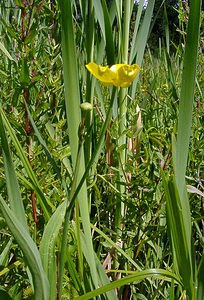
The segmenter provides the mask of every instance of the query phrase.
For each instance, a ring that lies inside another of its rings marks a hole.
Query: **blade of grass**
[[[139,29],[135,42],[133,40],[133,45],[134,43],[135,47],[132,53],[132,59],[129,63],[133,63],[135,60],[137,64],[141,66],[147,42],[148,37],[149,35],[151,22],[152,20],[153,11],[155,3],[155,0],[151,0],[153,1],[148,1],[148,4],[146,9],[145,14]],[[130,96],[134,99],[135,98],[136,88],[139,77],[137,77],[134,81],[132,85],[131,92]]]
[[[110,282],[106,274],[105,274],[103,266],[102,267],[101,263],[97,257],[96,253],[95,256],[95,258],[97,267],[98,275],[101,287],[109,283]],[[82,242],[82,246],[83,252],[86,258],[89,254],[86,248],[85,242],[85,238],[82,232],[80,232]],[[108,300],[116,300],[118,299],[114,291],[109,291],[106,296]]]
[[[101,1],[95,0],[93,0],[93,4],[95,9],[95,17],[98,21],[101,29],[104,40],[105,40],[105,29],[104,18],[102,5]]]
[[[108,244],[110,244],[111,247],[115,249],[117,253],[127,259],[127,261],[139,271],[142,271],[142,266],[140,265],[127,254],[118,244],[111,240],[111,238],[107,236],[107,235],[94,225],[92,224],[90,224],[91,228],[95,231],[102,237],[103,237]],[[147,280],[151,283],[150,284],[154,286],[154,284],[152,280],[150,279]],[[155,287],[156,289],[156,286]]]
[[[195,287],[193,266],[192,259],[192,254],[191,243],[189,246],[189,241],[191,242],[191,231],[186,230],[185,223],[183,217],[184,212],[182,208],[177,188],[175,182],[171,180],[167,181],[163,173],[163,181],[166,198],[167,204],[167,223],[168,229],[170,233],[170,240],[172,244],[173,254],[173,258],[175,261],[174,269],[177,265],[177,273],[179,273],[182,279],[184,287],[188,292],[190,299],[194,299],[194,289]],[[187,193],[186,195],[186,201],[188,201]],[[185,213],[189,214],[189,212],[185,212]]]
[[[26,261],[31,272],[33,278],[34,288],[34,300],[49,300],[49,284],[43,269],[41,259],[37,248],[34,242],[31,238],[29,234],[25,229],[21,223],[17,218],[13,212],[8,206],[0,194],[0,208],[8,226],[11,232],[23,253]]]
[[[49,220],[44,230],[42,238],[40,244],[39,251],[41,256],[42,264],[50,284],[50,300],[55,299],[56,299],[56,295],[57,273],[56,266],[55,249],[56,241],[63,222],[66,208],[66,202],[63,202],[56,210]]]
[[[181,88],[179,106],[178,129],[178,133],[176,147],[176,154],[175,173],[177,186],[179,187],[179,193],[182,198],[182,196],[185,184],[185,177],[188,154],[189,144],[191,132],[192,120],[192,112],[193,106],[194,94],[196,75],[196,68],[198,49],[198,45],[200,30],[200,22],[201,4],[201,0],[195,0],[191,1],[190,8],[188,25],[184,58],[184,59]]]
[[[168,228],[171,234],[170,238],[174,255],[173,255],[175,267],[178,266],[178,271],[182,278],[185,289],[190,299],[196,299],[197,285],[196,272],[195,274],[196,262],[193,255],[192,238],[192,231],[190,207],[185,181],[186,168],[188,156],[190,138],[191,132],[194,91],[196,79],[196,66],[198,49],[198,45],[200,25],[201,0],[197,0],[190,3],[190,11],[189,16],[184,60],[179,107],[178,128],[178,135],[176,145],[174,139],[172,139],[173,164],[175,177],[174,176],[173,184],[171,181],[167,182],[163,175],[163,181],[167,202]]]
[[[71,211],[74,205],[74,202],[82,186],[84,181],[85,181],[89,171],[93,164],[94,164],[98,161],[99,155],[103,145],[105,134],[106,131],[111,118],[112,112],[112,108],[115,100],[116,88],[113,88],[110,103],[104,124],[101,130],[101,132],[99,138],[97,142],[97,145],[91,157],[91,159],[88,163],[86,167],[85,171],[73,194],[70,198],[68,209],[71,213]]]
[[[95,231],[107,241],[111,246],[117,250],[117,252],[126,258],[130,264],[132,264],[136,269],[141,271],[142,269],[126,252],[119,246],[113,241],[103,232],[98,228],[94,225],[90,224],[91,228]]]
[[[133,36],[132,39],[132,46],[130,50],[130,56],[129,60],[131,63],[134,59],[136,51],[136,44],[137,38],[140,22],[142,15],[144,3],[144,0],[140,0],[142,1],[139,1],[139,4],[137,12],[136,19],[135,23]]]
[[[0,132],[1,142],[3,153],[4,161],[4,165],[6,180],[8,195],[10,206],[13,212],[27,231],[29,231],[28,229],[26,217],[24,208],[18,183],[10,151],[7,139],[6,133],[4,129],[3,123],[1,115],[0,116]]]
[[[81,97],[79,87],[79,70],[77,64],[76,49],[74,31],[72,17],[72,6],[70,1],[61,0],[62,40],[62,53],[63,61],[65,96],[65,102],[68,126],[69,134],[69,138],[71,149],[71,154],[73,166],[75,170],[79,146],[79,142],[78,133],[80,126],[81,121],[80,110],[80,99]],[[87,248],[88,248],[90,254],[88,263],[91,271],[91,274],[95,287],[98,287],[98,283],[96,267],[94,256],[91,233],[89,223],[89,212],[87,192],[86,182],[84,181],[79,191],[78,196],[78,200],[84,233],[86,237]],[[80,156],[79,168],[75,174],[78,183],[85,172],[85,166],[83,149],[81,149],[82,152]],[[62,288],[62,273],[61,271],[60,285]],[[66,214],[66,218],[70,214]],[[61,294],[61,288],[60,289]]]
[[[6,55],[9,60],[14,60],[8,51],[5,47],[3,43],[1,41],[0,44],[0,50]]]
[[[203,278],[204,270],[204,254],[203,252],[202,256],[198,269],[198,276],[197,274],[198,284],[197,291],[196,300],[203,300],[204,296],[204,282]]]
[[[174,274],[168,271],[161,269],[150,269],[148,270],[140,271],[136,271],[133,275],[129,275],[121,279],[115,281],[95,290],[84,295],[79,297],[76,297],[73,299],[78,300],[85,300],[92,299],[97,296],[101,294],[103,294],[116,288],[126,285],[128,285],[134,282],[134,284],[148,278],[155,278],[168,281],[172,279],[174,279],[176,283],[177,283],[181,284],[180,279]]]
[[[75,263],[73,260],[73,259],[69,252],[67,254],[66,261],[67,259],[68,270],[71,278],[73,282],[74,287],[77,291],[80,294],[84,294],[85,290],[85,288],[80,279],[76,264]]]
[[[107,5],[105,0],[102,0],[102,4],[104,17],[105,31],[106,48],[107,60],[107,64],[111,66],[112,65],[115,63],[115,55],[113,38],[112,29],[109,12],[108,11]]]
[[[53,167],[53,169],[59,178],[61,180],[62,180],[60,172],[58,167],[47,146],[45,141],[43,139],[33,119],[30,111],[26,102],[25,100],[24,103],[30,120],[33,128],[37,137],[39,141],[43,147],[47,156],[51,163]]]
[[[10,239],[4,248],[0,255],[0,265],[5,265],[6,261],[7,261],[11,245],[12,245],[13,239],[14,238],[10,238]]]

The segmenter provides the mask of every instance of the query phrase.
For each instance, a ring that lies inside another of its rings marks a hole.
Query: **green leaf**
[[[113,36],[111,23],[110,18],[108,11],[107,5],[105,0],[102,0],[102,4],[104,17],[105,31],[106,45],[107,63],[110,66],[115,64],[115,49],[113,40]]]
[[[14,60],[7,50],[2,42],[0,42],[0,49],[10,60]]]
[[[3,150],[4,166],[8,195],[10,205],[12,210],[15,215],[20,221],[24,228],[28,231],[27,221],[26,218],[24,208],[18,183],[13,163],[9,147],[7,140],[7,137],[4,128],[1,115],[0,116],[0,133],[2,148]]]
[[[16,5],[22,8],[26,6],[25,5],[23,1],[21,0],[16,0],[15,3]]]
[[[56,210],[48,222],[44,230],[42,239],[40,244],[40,248],[39,249],[44,269],[49,281],[50,285],[50,299],[48,300],[54,299],[52,300],[56,299],[56,292],[57,274],[56,265],[55,250],[55,246],[58,235],[63,222],[66,208],[66,202],[64,201]]]
[[[78,300],[85,300],[92,299],[97,296],[105,293],[119,287],[126,285],[128,285],[134,282],[134,284],[148,278],[155,278],[168,281],[172,279],[173,279],[178,283],[182,284],[181,283],[178,277],[174,274],[168,271],[161,269],[150,269],[142,271],[137,271],[132,275],[125,276],[124,278],[115,281],[97,289],[82,296],[76,297],[73,299]]]
[[[134,50],[132,50],[132,61],[129,63],[133,63],[133,61],[136,61],[137,64],[141,66],[142,64],[143,59],[146,46],[149,34],[151,21],[152,21],[153,11],[155,3],[155,0],[150,0],[152,1],[148,1],[148,4],[146,9],[145,12],[144,18],[141,23],[138,33],[139,34],[135,37],[136,39],[134,42]],[[134,98],[136,93],[136,89],[138,78],[138,76],[135,81],[133,83],[131,91],[131,97]]]
[[[12,102],[13,106],[17,106],[18,105],[18,101],[19,97],[20,96],[22,91],[22,87],[17,86],[15,89],[15,90],[14,94],[12,98]]]
[[[196,300],[203,300],[204,298],[204,282],[203,278],[204,270],[204,254],[203,252],[202,256],[198,269],[198,276],[197,274],[198,284]]]
[[[98,275],[98,276],[100,280],[100,285],[103,286],[109,283],[110,282],[108,276],[105,274],[103,266],[102,267],[101,263],[96,254],[95,255],[95,259],[97,267]],[[85,241],[85,237],[83,233],[81,232],[80,232],[82,244],[82,249],[85,257],[86,259],[89,255],[89,251],[88,253]],[[108,291],[106,295],[108,300],[116,300],[118,299],[114,291],[115,290],[110,290],[112,291]]]
[[[10,238],[10,239],[4,248],[0,255],[0,265],[5,265],[8,258],[10,249],[13,241],[13,238]]]
[[[0,208],[8,226],[11,232],[23,253],[28,266],[31,272],[33,278],[34,288],[35,300],[49,300],[49,284],[43,269],[41,260],[39,252],[34,242],[27,231],[25,229],[9,207],[8,206],[3,199],[0,194]]]
[[[175,172],[176,180],[180,195],[182,195],[184,189],[185,183],[185,177],[187,162],[191,132],[192,122],[192,112],[193,108],[194,94],[196,78],[196,69],[198,50],[198,45],[200,33],[200,24],[201,4],[201,0],[196,0],[192,1],[191,0],[187,33],[183,67],[181,88],[179,106],[178,130],[178,134],[176,146],[176,155]]]
[[[175,181],[171,180],[171,179],[167,181],[163,173],[162,177],[165,193],[167,205],[167,222],[168,230],[170,234],[170,240],[172,248],[174,263],[174,267],[179,275],[181,276],[185,291],[186,289],[190,298],[190,299],[194,299],[194,290],[195,286],[194,269],[195,268],[192,253],[192,242],[191,223],[191,219],[189,222],[190,224],[186,224],[186,217],[190,220],[190,210],[186,211],[184,209],[181,202]],[[187,192],[186,193],[187,199],[182,201],[188,201]]]
[[[29,84],[30,80],[29,73],[29,69],[27,59],[26,57],[22,56],[21,63],[20,77],[19,80],[22,86],[27,86]]]
[[[76,55],[75,33],[73,24],[72,9],[72,5],[70,1],[61,0],[62,40],[63,75],[65,91],[65,103],[68,126],[70,146],[72,150],[71,155],[74,172],[74,177],[71,195],[85,172],[85,164],[83,147],[80,145],[79,138],[79,130],[81,123],[81,114],[80,105],[81,93],[79,87],[79,74],[78,59]],[[87,247],[89,251],[88,263],[90,268],[92,280],[95,286],[98,286],[98,282],[96,266],[94,258],[94,253],[90,225],[89,208],[86,182],[84,180],[77,196],[79,205],[83,228],[86,238]],[[65,218],[65,223],[62,242],[60,270],[60,288],[61,290],[64,268],[64,261],[66,248],[67,228],[70,215],[68,211]]]
[[[101,1],[95,0],[93,0],[93,5],[95,9],[95,16],[99,23],[102,33],[104,39],[105,41],[105,28],[104,19],[103,10],[102,6]]]
[[[38,33],[39,31],[38,26],[39,28],[39,24],[36,22],[37,23],[33,23],[32,27],[30,29],[28,34],[25,39],[25,43],[27,46],[30,42],[31,44],[31,42]]]
[[[0,20],[1,24],[5,27],[7,32],[12,39],[17,38],[17,31],[16,31],[12,28],[10,24],[7,24],[7,23],[2,16],[0,16]]]

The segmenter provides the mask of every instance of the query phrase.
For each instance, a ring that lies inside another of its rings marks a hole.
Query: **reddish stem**
[[[24,6],[21,11],[22,15],[22,30],[21,28],[22,35],[21,40],[22,42],[23,52],[26,53],[26,47],[25,40],[26,38],[29,34],[31,18],[32,15],[35,2],[31,0],[30,3],[31,7],[29,12],[29,16],[27,14],[26,8],[29,4],[27,0],[22,0]],[[32,130],[32,126],[29,121],[28,113],[26,107],[25,108],[25,126],[26,136],[27,156],[28,160],[31,164],[30,157],[30,137]],[[34,190],[31,190],[31,198],[32,206],[33,218],[36,225],[37,228],[38,226],[38,221],[36,205],[36,195]],[[29,88],[28,87],[24,87],[23,93],[24,99],[27,105],[29,106],[30,102]],[[27,22],[26,21],[27,15],[28,17]]]
[[[37,218],[36,203],[36,195],[34,191],[35,190],[31,190],[31,196],[32,204],[32,208],[33,218],[37,228],[39,227],[38,216]]]

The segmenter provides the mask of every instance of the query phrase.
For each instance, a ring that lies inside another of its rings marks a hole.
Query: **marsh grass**
[[[151,0],[144,12],[142,0],[137,10],[131,1],[112,1],[109,7],[106,1],[62,1],[58,4],[53,1],[43,4],[38,0],[33,5],[8,1],[8,7],[1,3],[0,10],[2,34],[0,48],[1,73],[0,82],[2,88],[0,118],[1,143],[0,188],[1,227],[0,284],[4,290],[0,290],[0,297],[6,294],[13,299],[131,299],[203,299],[203,209],[202,205],[203,189],[203,102],[203,48],[198,48],[200,0],[193,1],[188,18],[180,19],[182,32],[187,32],[180,37],[185,47],[179,44],[172,53],[168,30],[168,13],[164,8],[166,37],[158,51],[149,48],[147,42],[154,4]],[[124,62],[137,63],[143,67],[130,89],[123,89],[104,87],[86,71],[85,64],[92,60],[100,64]],[[90,102],[93,108],[84,112],[79,105],[83,102]],[[189,95],[188,123],[185,102]],[[189,51],[193,43],[194,47],[193,55]],[[180,7],[180,13],[188,14]],[[195,70],[197,55],[199,64]],[[186,137],[185,145],[180,139]],[[188,66],[189,54],[191,62]]]

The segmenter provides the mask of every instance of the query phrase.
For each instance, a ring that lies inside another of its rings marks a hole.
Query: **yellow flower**
[[[90,62],[90,63],[86,65],[86,67],[92,75],[94,75],[97,79],[101,81],[102,84],[107,85],[113,85],[117,87],[121,87],[125,88],[130,86],[132,82],[138,73],[140,69],[140,67],[136,64],[131,65],[125,64],[120,64],[112,65],[111,67],[98,65],[94,62]]]

